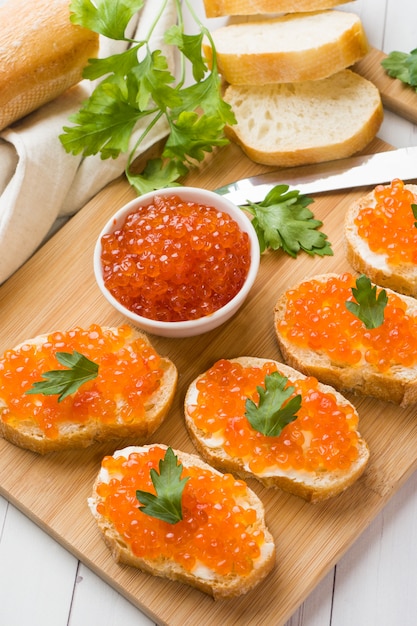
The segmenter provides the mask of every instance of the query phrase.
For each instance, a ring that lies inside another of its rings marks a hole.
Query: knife
[[[417,179],[417,146],[362,156],[353,157],[319,164],[296,167],[274,171],[233,182],[216,190],[217,193],[225,197],[235,204],[242,206],[252,202],[261,202],[270,190],[278,184],[285,184],[305,195],[322,192],[353,188],[390,182],[397,177],[404,181]]]

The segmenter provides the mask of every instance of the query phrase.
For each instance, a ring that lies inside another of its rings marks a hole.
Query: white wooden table
[[[288,626],[415,626],[417,621],[417,475],[416,473],[393,498],[368,528],[312,593],[288,622]],[[0,497],[0,626],[151,626],[155,623],[133,606],[33,523],[5,499]],[[358,13],[363,21],[371,45],[387,53],[395,49],[408,52],[417,47],[417,0],[357,0],[343,5],[344,9]],[[417,145],[417,127],[387,112],[379,137],[395,146]],[[194,0],[194,5],[200,16],[204,17],[201,0]]]

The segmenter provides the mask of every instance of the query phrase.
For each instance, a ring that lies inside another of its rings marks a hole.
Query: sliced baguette
[[[204,0],[205,13],[207,17],[219,17],[224,16],[266,14],[287,13],[308,12],[328,9],[337,5],[343,4],[346,0]]]
[[[282,356],[287,363],[305,374],[317,377],[321,382],[331,385],[342,392],[346,391],[371,396],[400,405],[404,407],[417,402],[417,362],[414,358],[414,364],[407,367],[401,364],[391,364],[387,370],[381,371],[374,365],[365,360],[363,345],[355,346],[362,354],[361,359],[354,366],[335,360],[319,349],[297,346],[280,328],[281,323],[285,320],[287,308],[287,291],[279,299],[274,309],[275,327],[278,342]],[[391,290],[386,289],[389,301],[390,295],[399,297],[406,306],[406,314],[412,317],[412,325],[415,342],[417,337],[417,301],[413,298],[397,294]],[[290,291],[296,291],[301,284],[313,282],[324,288],[329,279],[339,276],[331,273],[314,276],[294,286]],[[346,299],[352,295],[350,291],[340,295],[340,306],[345,306]],[[401,336],[406,342],[414,340],[410,337],[402,337],[403,333],[397,337],[396,344],[399,350],[399,343]],[[305,323],[306,335],[314,320]],[[315,312],[319,317],[324,312],[316,306]],[[302,299],[298,300],[297,307],[302,310]],[[323,299],[323,307],[332,308]],[[290,329],[292,323],[290,318],[287,323]],[[415,353],[412,347],[413,351],[410,355],[411,359]],[[367,330],[363,324],[363,331]]]
[[[228,137],[239,145],[249,158],[258,163],[276,166],[294,166],[339,159],[350,156],[366,147],[377,133],[383,119],[383,110],[379,91],[372,83],[349,70],[344,70],[324,80],[261,86],[239,86],[231,85],[226,88],[224,99],[230,104],[237,121],[236,125],[226,127],[225,131]]]
[[[347,259],[354,269],[360,273],[366,274],[376,284],[410,296],[417,297],[417,264],[412,263],[392,264],[385,254],[372,251],[369,246],[367,241],[360,236],[355,220],[362,209],[369,208],[375,208],[376,204],[375,193],[372,191],[351,204],[345,216],[344,229],[345,243]],[[403,187],[415,195],[413,202],[417,204],[417,185],[408,184]],[[410,232],[410,236],[414,236],[414,232]],[[413,226],[413,231],[417,232]]]
[[[312,502],[321,501],[336,496],[353,484],[363,472],[369,459],[369,450],[365,441],[358,432],[357,457],[347,469],[326,469],[323,464],[314,470],[295,468],[283,468],[278,465],[263,471],[250,468],[251,457],[232,456],[224,447],[225,437],[219,432],[212,434],[209,429],[203,430],[194,422],[193,413],[199,402],[199,391],[197,385],[206,374],[202,374],[190,384],[185,399],[185,423],[190,436],[197,450],[205,460],[219,469],[234,473],[245,478],[255,478],[267,487],[276,487]],[[288,378],[290,384],[298,380],[306,378],[303,374],[281,363],[266,359],[251,357],[239,357],[229,361],[239,364],[244,368],[257,368],[262,369],[264,365],[273,363],[281,374]],[[338,407],[348,407],[359,420],[356,410],[349,401],[331,387],[318,383],[318,392],[326,396],[332,396],[336,401]],[[305,438],[304,454],[308,453],[308,441],[311,432],[301,430]],[[271,444],[276,445],[278,440],[276,437],[270,437]],[[225,388],[224,396],[227,400],[227,392]],[[285,428],[281,436],[285,438]]]
[[[126,538],[118,531],[114,522],[102,509],[105,504],[105,497],[100,494],[100,484],[107,483],[112,479],[121,480],[120,472],[115,476],[102,467],[95,482],[92,495],[88,502],[91,511],[106,544],[109,548],[115,561],[129,565],[156,576],[186,583],[218,599],[232,598],[248,592],[261,582],[275,565],[275,548],[274,541],[265,524],[263,504],[255,493],[244,484],[244,492],[236,496],[235,504],[244,509],[254,509],[257,518],[251,525],[246,527],[245,532],[251,536],[255,533],[263,534],[263,542],[260,546],[260,555],[253,559],[253,569],[247,574],[243,575],[235,571],[225,574],[221,574],[212,568],[201,548],[199,557],[190,571],[167,551],[151,555],[134,553]],[[148,490],[141,485],[133,484],[130,505],[132,518],[139,524],[151,524],[153,532],[159,541],[164,543],[167,532],[176,533],[175,525],[148,516],[138,511],[139,503],[135,501],[136,489]],[[179,461],[183,466],[185,476],[189,467],[222,477],[221,473],[204,463],[199,457],[177,450],[173,450]],[[128,458],[136,454],[141,455],[145,464],[149,456],[149,449],[160,448],[162,458],[167,446],[157,444],[153,446],[131,447],[116,451],[113,456]],[[189,524],[190,530],[194,527],[194,536],[188,530],[180,548],[194,556],[196,551],[194,540],[195,534],[204,532],[204,526],[207,521],[199,525],[194,517],[193,526]],[[190,478],[185,487],[192,498],[201,503],[205,498],[202,494],[195,491],[195,481]],[[183,520],[176,523],[183,527],[187,520],[192,521],[193,510],[183,507]],[[217,539],[223,546],[227,545],[227,523],[222,529],[219,525],[220,533]],[[219,502],[223,500],[221,486],[217,483]],[[211,516],[210,506],[203,505],[206,512]],[[243,543],[239,540],[239,549],[244,550]],[[233,520],[233,511],[228,513]],[[231,552],[230,546],[226,555]],[[126,493],[126,485],[122,488]],[[139,457],[135,456],[137,462]]]
[[[308,13],[292,14],[266,19],[253,20],[224,26],[212,32],[217,57],[218,69],[226,82],[236,85],[260,85],[322,79],[350,66],[363,57],[370,50],[360,18],[355,14],[342,11],[330,10]],[[206,38],[203,42],[203,50],[209,62],[211,62],[212,50],[209,42]]]
[[[70,9],[68,0],[9,0],[0,9],[0,130],[50,101],[81,80],[83,69],[87,64],[89,58],[97,56],[99,43],[98,34],[70,22]]]
[[[74,348],[99,365],[98,379],[83,384],[78,390],[60,402],[57,395],[47,396],[41,394],[27,395],[27,414],[14,415],[11,401],[22,400],[33,382],[41,381],[45,372],[45,366],[33,367],[32,362],[19,375],[22,385],[18,396],[10,386],[16,375],[8,360],[4,371],[0,369],[0,417],[0,435],[13,444],[40,454],[71,448],[84,448],[100,441],[116,440],[133,438],[139,444],[144,443],[163,421],[172,403],[177,383],[177,369],[169,359],[158,356],[145,335],[125,326],[101,329],[106,341],[114,337],[121,337],[120,346],[115,350],[109,349],[96,358],[95,353],[101,334],[94,332],[100,327],[91,326],[91,342],[87,349],[77,348],[78,340],[73,341]],[[151,351],[144,358],[145,363],[160,359],[159,368],[154,385],[158,387],[150,393],[136,392],[134,401],[130,402],[129,415],[123,415],[123,409],[128,406],[127,395],[135,391],[131,383],[128,389],[126,379],[121,380],[116,394],[113,387],[107,388],[106,375],[120,367],[120,360],[111,361],[111,355],[119,353],[125,348],[124,359],[131,360],[130,373],[134,377],[133,357],[139,362],[144,349]],[[54,333],[30,339],[10,351],[14,355],[26,352],[29,346],[35,346],[35,355],[39,354]],[[106,418],[96,417],[88,407],[88,403],[96,394],[107,403],[109,413]],[[43,414],[51,409],[59,414],[59,421],[53,420],[51,428],[53,432],[42,426]],[[71,419],[75,403],[85,403],[86,413],[83,419]],[[47,371],[60,368],[56,359],[49,358]],[[36,406],[37,418],[33,413]],[[6,391],[10,397],[5,397]]]

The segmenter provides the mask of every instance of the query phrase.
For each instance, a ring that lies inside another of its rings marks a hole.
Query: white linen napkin
[[[105,186],[124,172],[128,154],[122,154],[116,159],[101,160],[99,155],[84,158],[66,153],[58,138],[64,126],[70,124],[67,118],[78,110],[93,88],[92,82],[85,80],[14,125],[0,132],[0,284],[12,275],[36,250],[47,237],[58,228],[70,216],[74,214]],[[167,56],[171,71],[174,71],[174,57],[172,51],[163,41],[164,32],[177,21],[174,0],[170,0],[149,40],[151,49],[161,49]],[[147,38],[149,29],[160,10],[163,0],[148,0],[129,25],[129,35],[138,40]],[[137,154],[144,151],[169,133],[167,126],[162,119],[142,143]],[[100,56],[105,57],[125,49],[126,43],[100,38]],[[136,128],[131,141],[132,148],[147,124],[146,120]]]

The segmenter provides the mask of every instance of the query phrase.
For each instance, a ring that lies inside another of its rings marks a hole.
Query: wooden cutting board
[[[405,409],[369,398],[349,396],[358,408],[361,432],[370,446],[371,460],[365,473],[355,485],[342,495],[328,502],[312,505],[294,496],[264,488],[255,481],[248,482],[265,504],[268,525],[277,543],[277,566],[260,588],[239,599],[218,602],[187,586],[151,577],[132,568],[115,564],[97,531],[86,503],[102,457],[127,443],[98,445],[86,450],[53,454],[41,457],[0,440],[0,493],[122,594],[159,624],[174,626],[210,626],[214,624],[281,625],[285,622],[417,467],[417,430],[416,407]],[[103,190],[14,275],[0,289],[0,352],[29,337],[52,330],[92,324],[115,325],[125,322],[102,297],[94,281],[92,264],[93,246],[103,225],[114,212],[135,195],[125,180],[121,178]],[[316,195],[312,208],[333,245],[335,256],[322,258],[301,255],[295,260],[279,252],[263,254],[257,280],[245,305],[232,320],[219,329],[199,337],[177,340],[152,337],[155,347],[174,361],[179,369],[179,386],[171,413],[151,440],[194,453],[183,423],[182,405],[185,392],[192,379],[218,359],[246,355],[280,359],[273,328],[273,307],[280,294],[298,280],[317,273],[349,270],[343,249],[342,228],[343,216],[349,203],[366,190]],[[213,154],[199,170],[189,175],[186,184],[213,189],[234,180],[269,169],[249,162],[235,145],[230,145]],[[376,138],[365,152],[375,152],[389,147]]]

